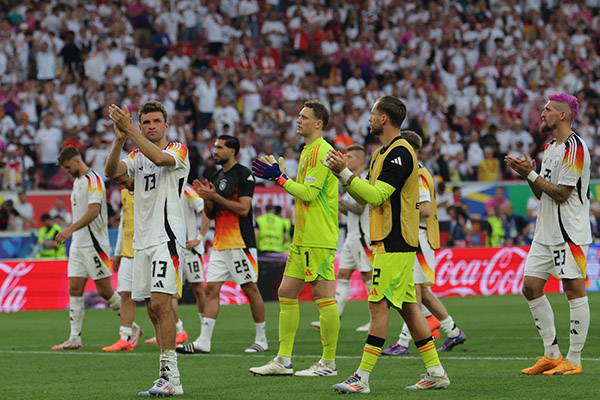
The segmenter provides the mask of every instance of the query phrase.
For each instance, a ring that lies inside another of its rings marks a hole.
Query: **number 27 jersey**
[[[180,143],[169,143],[163,151],[173,157],[175,165],[162,167],[155,164],[139,150],[134,150],[123,160],[127,167],[127,176],[135,176],[134,191],[134,227],[133,248],[137,250],[143,249],[173,240],[177,241],[181,247],[185,247],[186,239],[186,226],[182,198],[186,180],[190,169],[187,147]]]
[[[586,145],[577,134],[572,133],[564,143],[557,145],[555,138],[548,144],[544,152],[540,173],[541,177],[553,184],[571,186],[573,190],[567,200],[560,204],[543,192],[541,196],[533,241],[546,245],[556,245],[561,243],[568,242],[578,245],[591,244],[591,232],[589,214],[590,166],[590,155]]]

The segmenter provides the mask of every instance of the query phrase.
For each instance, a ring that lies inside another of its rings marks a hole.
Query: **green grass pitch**
[[[409,357],[380,357],[371,379],[371,399],[411,398],[476,399],[545,399],[562,398],[585,399],[597,398],[600,391],[600,325],[596,320],[600,306],[600,293],[589,293],[592,321],[583,355],[583,374],[574,376],[522,376],[519,371],[535,362],[536,357],[542,354],[543,347],[525,301],[521,296],[449,298],[443,300],[458,325],[467,335],[467,343],[440,357],[451,379],[449,389],[428,393],[403,391],[405,386],[415,383],[425,369],[413,343]],[[147,390],[158,375],[158,354],[155,346],[142,343],[134,352],[103,353],[100,348],[116,342],[119,321],[111,310],[86,310],[83,331],[83,350],[55,353],[49,349],[69,337],[68,312],[29,312],[0,315],[0,368],[9,382],[0,398],[9,399],[135,399],[138,391]],[[341,396],[332,392],[332,385],[346,379],[358,366],[366,335],[354,329],[368,321],[366,302],[349,302],[343,315],[338,346],[338,376],[309,378],[291,377],[255,377],[247,371],[249,367],[261,365],[276,355],[279,304],[267,303],[267,332],[271,351],[257,355],[244,354],[244,349],[253,342],[254,328],[248,306],[222,306],[213,336],[212,355],[179,355],[179,363],[185,395],[180,398],[229,400],[234,399],[332,399]],[[293,359],[295,370],[304,369],[319,359],[321,349],[318,331],[309,326],[318,313],[315,303],[301,303],[301,322],[296,338]],[[565,355],[568,350],[569,310],[564,295],[548,295],[554,310],[560,348]],[[180,306],[180,315],[192,340],[199,334],[199,320],[194,306]],[[401,325],[399,314],[393,312],[386,346],[396,341]],[[145,331],[143,340],[154,334],[144,308],[137,308],[137,321]],[[438,348],[445,337],[436,341]]]

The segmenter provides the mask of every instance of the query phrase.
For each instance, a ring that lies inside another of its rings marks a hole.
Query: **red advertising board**
[[[508,247],[506,248],[485,248],[441,249],[436,254],[437,269],[436,284],[431,290],[438,296],[485,296],[515,294],[520,294],[522,278],[528,247]],[[34,310],[50,310],[65,309],[69,303],[67,269],[67,261],[49,261],[27,260],[25,261],[0,261],[0,312],[10,312]],[[244,304],[248,301],[238,285],[228,282],[223,286],[221,294],[221,304]],[[358,274],[353,274],[351,285],[350,299],[366,299],[366,292]],[[559,280],[551,278],[546,287],[546,292],[558,292],[562,289]],[[313,299],[308,284],[301,295],[299,300],[308,300]],[[85,291],[95,291],[94,283],[89,280]],[[112,275],[113,287],[116,287],[116,275]],[[339,262],[336,256],[336,269]]]

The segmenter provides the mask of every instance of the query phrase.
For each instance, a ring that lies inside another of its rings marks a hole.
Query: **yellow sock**
[[[331,361],[335,360],[340,324],[338,309],[336,301],[334,298],[324,298],[316,300],[320,316],[320,329],[323,348],[323,353],[322,358],[327,361]]]
[[[434,344],[433,338],[429,338],[416,342],[414,342],[427,368],[442,364],[439,360],[438,354]]]
[[[368,335],[366,343],[363,349],[363,353],[359,369],[366,371],[370,373],[373,369],[381,353],[385,339],[370,335]]]
[[[291,357],[296,333],[298,328],[300,316],[299,313],[299,308],[298,299],[292,299],[279,297],[280,306],[279,323],[279,339],[280,345],[278,355],[287,357]]]

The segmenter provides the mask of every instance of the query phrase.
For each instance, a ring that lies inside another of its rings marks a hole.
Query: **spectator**
[[[465,247],[467,244],[467,240],[472,232],[472,224],[468,215],[461,205],[454,205],[448,208],[448,213],[450,218],[449,225],[449,237],[447,243],[448,246],[461,247]]]
[[[525,239],[529,233],[529,223],[521,216],[513,213],[513,205],[507,200],[502,207],[501,211],[503,223],[503,228],[505,232],[504,241],[504,245],[509,246],[517,246],[525,244]]]
[[[63,220],[61,225],[63,228],[70,225],[72,222],[72,215],[65,206],[65,200],[61,197],[57,197],[54,206],[50,209],[49,213],[50,217],[54,219],[58,216]]]
[[[498,159],[494,157],[494,148],[487,146],[489,147],[484,148],[484,159],[479,163],[478,170],[478,181],[489,182],[495,182],[500,180],[500,163]]]
[[[62,132],[57,128],[53,126],[54,120],[54,116],[50,111],[46,111],[42,118],[43,122],[37,132],[34,141],[37,155],[37,159],[41,164],[44,179],[48,180],[56,173],[57,169],[56,161],[62,144]]]
[[[34,212],[32,204],[27,201],[27,195],[25,191],[20,191],[18,197],[18,202],[14,203],[13,208],[19,213],[19,217],[15,218],[15,231],[27,231],[31,230],[35,223],[34,218]]]
[[[13,205],[13,201],[9,199],[10,200],[4,200],[0,206],[0,231],[15,230],[15,218],[19,217],[20,215],[18,211],[14,209]]]
[[[483,229],[487,235],[486,240],[486,245],[490,247],[497,247],[504,244],[504,238],[506,234],[503,224],[502,212],[500,207],[494,206],[490,211],[490,215],[488,215],[484,229]]]
[[[485,211],[487,216],[491,216],[494,207],[498,207],[500,210],[507,203],[509,202],[505,195],[505,188],[502,186],[498,186],[495,191],[495,195],[485,203]]]
[[[62,231],[62,228],[56,223],[53,220],[48,213],[44,213],[41,217],[41,219],[43,226],[39,229],[37,247],[35,258],[42,259],[59,259],[66,258],[65,244],[56,242],[55,238],[58,233]]]
[[[99,135],[93,135],[91,138],[91,147],[86,150],[85,155],[85,161],[88,166],[95,171],[97,171],[97,174],[106,182],[106,178],[104,174],[104,168],[110,149],[106,148],[102,142]]]

